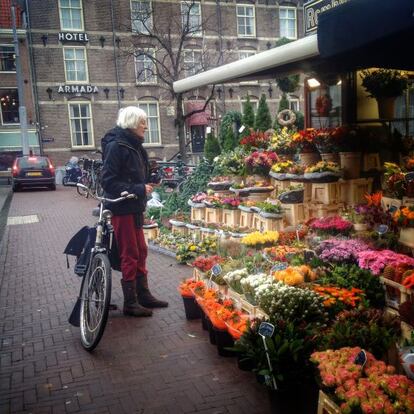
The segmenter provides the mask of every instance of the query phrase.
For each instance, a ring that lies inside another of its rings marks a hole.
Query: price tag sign
[[[312,250],[304,250],[304,257],[305,263],[310,263],[313,259],[317,257],[316,252]]]
[[[278,271],[285,270],[288,266],[288,264],[284,262],[278,262],[280,263],[276,263],[271,269],[271,271],[272,273]]]
[[[261,322],[258,332],[260,336],[264,337],[268,337],[268,338],[272,337],[275,329],[275,326],[272,324],[268,322]]]
[[[367,361],[367,356],[365,351],[363,350],[361,350],[357,355],[355,358],[354,363],[363,367],[364,367]]]
[[[220,264],[216,264],[212,267],[211,272],[213,276],[219,276],[222,272],[222,268]]]

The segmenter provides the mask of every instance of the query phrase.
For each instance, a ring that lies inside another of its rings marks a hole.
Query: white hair
[[[147,120],[147,115],[145,111],[138,107],[134,106],[128,106],[119,110],[118,114],[118,118],[116,124],[120,127],[124,129],[130,128],[133,129],[137,127],[139,123],[143,120]]]

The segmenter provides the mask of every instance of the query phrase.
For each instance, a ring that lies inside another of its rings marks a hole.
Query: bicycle
[[[123,192],[119,198],[114,199],[110,199],[93,194],[90,189],[81,184],[76,184],[93,197],[99,201],[99,206],[93,210],[93,216],[97,216],[98,220],[96,224],[96,237],[94,245],[91,250],[88,268],[85,275],[82,280],[80,291],[80,296],[72,314],[78,309],[80,313],[80,322],[81,344],[88,351],[93,351],[101,340],[106,326],[110,306],[111,292],[111,264],[109,256],[112,247],[113,237],[113,228],[111,222],[112,214],[110,210],[104,208],[104,203],[117,203],[129,199],[136,198],[136,195]]]
[[[88,199],[90,193],[100,196],[104,193],[100,183],[101,179],[101,172],[103,164],[101,160],[86,159],[83,160],[83,166],[82,175],[79,179],[79,183],[88,188],[91,191],[86,191],[81,187],[77,187],[78,194]]]

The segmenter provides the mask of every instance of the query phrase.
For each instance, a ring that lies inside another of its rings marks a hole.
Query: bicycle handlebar
[[[77,183],[77,186],[83,189],[88,192],[91,196],[97,200],[102,202],[117,203],[124,200],[129,199],[135,199],[138,197],[134,194],[130,194],[126,191],[121,193],[121,197],[115,199],[111,199],[103,197],[98,196],[92,193],[89,188],[80,183]]]

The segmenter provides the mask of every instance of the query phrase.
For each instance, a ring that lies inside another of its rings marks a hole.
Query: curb
[[[3,237],[4,235],[7,222],[8,214],[13,194],[11,188],[5,198],[5,200],[0,210],[0,249],[1,251]]]

